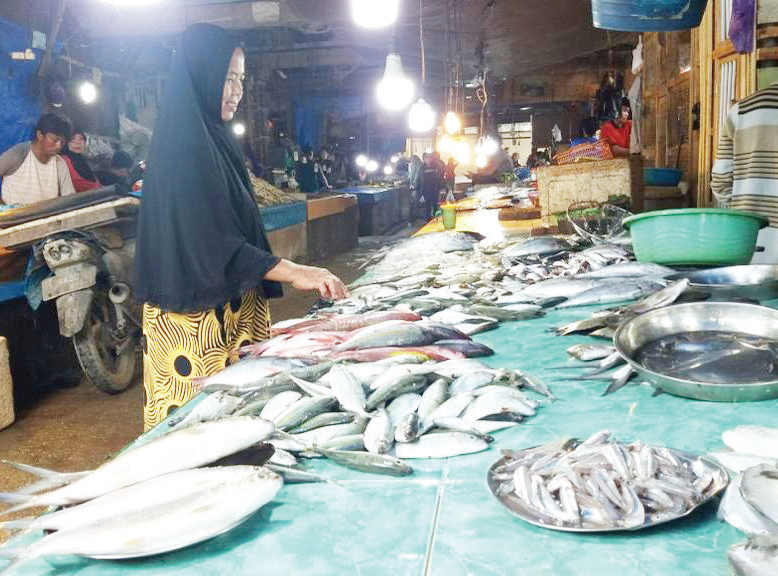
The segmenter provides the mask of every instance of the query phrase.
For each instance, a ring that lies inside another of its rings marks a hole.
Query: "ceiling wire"
[[[424,43],[423,20],[423,0],[419,0],[419,30],[420,40],[421,62],[421,77],[422,87],[424,87],[426,82],[426,67],[425,50]]]

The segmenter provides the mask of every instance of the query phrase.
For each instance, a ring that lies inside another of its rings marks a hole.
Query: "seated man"
[[[22,142],[10,148],[0,156],[0,175],[3,179],[0,197],[5,204],[24,205],[68,195],[75,194],[67,164],[58,154],[71,135],[72,125],[68,119],[57,114],[47,113],[40,118],[35,128],[34,139],[30,142]]]

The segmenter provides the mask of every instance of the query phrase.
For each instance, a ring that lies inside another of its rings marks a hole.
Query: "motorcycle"
[[[132,385],[141,372],[141,308],[134,298],[131,284],[139,203],[137,198],[106,188],[50,201],[19,210],[10,227],[5,223],[0,235],[0,244],[7,247],[33,246],[33,271],[28,273],[27,284],[41,289],[28,289],[28,302],[32,292],[42,301],[53,301],[56,306],[60,335],[72,341],[81,368],[90,381],[106,393],[117,394]]]

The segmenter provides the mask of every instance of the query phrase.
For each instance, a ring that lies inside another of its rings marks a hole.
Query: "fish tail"
[[[14,506],[0,512],[0,516],[8,514],[35,506],[34,498],[29,495],[5,492],[0,492],[0,503],[12,504]]]
[[[9,532],[16,532],[23,531],[29,528],[35,519],[34,515],[22,518],[0,522],[0,529]]]
[[[40,478],[47,478],[60,476],[62,473],[48,469],[15,462],[7,460],[1,460],[2,463]]]
[[[71,483],[85,476],[89,471],[84,472],[64,473],[54,476],[42,479],[38,481],[23,487],[15,492],[18,495],[29,495],[61,487]]]

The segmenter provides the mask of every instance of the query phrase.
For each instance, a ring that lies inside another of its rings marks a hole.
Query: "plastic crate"
[[[577,162],[588,160],[608,160],[613,158],[611,148],[608,142],[604,140],[600,140],[594,143],[583,144],[573,147],[569,151],[555,155],[554,160],[558,165],[567,164],[571,164]]]

